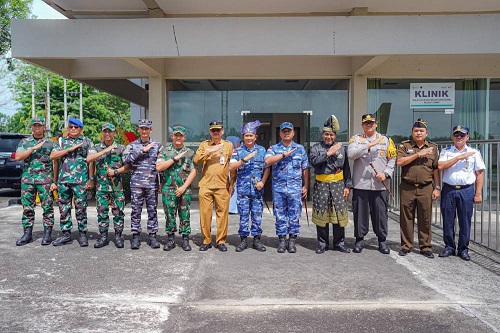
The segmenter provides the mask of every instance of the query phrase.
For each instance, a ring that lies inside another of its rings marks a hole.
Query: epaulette
[[[402,143],[408,143],[412,141],[410,140],[405,140],[400,143],[404,144]]]
[[[432,145],[437,146],[437,144],[431,141],[427,141],[428,143]]]

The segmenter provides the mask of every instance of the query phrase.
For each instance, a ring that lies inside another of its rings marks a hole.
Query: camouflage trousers
[[[240,221],[238,233],[240,237],[246,237],[251,233],[253,237],[262,235],[262,225],[263,203],[262,195],[259,191],[258,193],[247,195],[238,195],[237,203],[238,207],[238,212],[240,216]],[[249,226],[250,218],[250,214],[252,222],[251,226],[251,231]]]
[[[78,223],[78,231],[87,231],[87,192],[85,188],[85,184],[74,184],[60,183],[58,191],[59,196],[58,203],[60,214],[60,226],[61,230],[71,230],[72,228],[71,212],[72,206],[72,199],[74,198],[75,203],[76,219]]]
[[[276,229],[276,234],[279,236],[286,236],[287,234],[294,235],[299,235],[300,225],[299,219],[301,215],[302,209],[301,192],[299,191],[295,193],[273,192],[273,211],[276,221],[275,225]]]
[[[34,226],[36,199],[36,194],[38,193],[43,211],[43,221],[42,223],[44,227],[52,227],[54,223],[54,219],[53,198],[50,189],[50,184],[27,184],[21,183],[21,200],[23,207],[22,224],[23,228]]]
[[[148,214],[148,218],[147,227],[148,233],[155,233],[158,231],[157,208],[158,195],[157,194],[158,191],[156,187],[154,188],[143,188],[131,187],[131,230],[133,234],[140,233],[142,232],[141,221],[141,216],[143,203],[145,200]]]
[[[190,217],[190,205],[192,197],[192,193],[191,188],[188,188],[181,197],[176,197],[175,193],[176,189],[174,188],[168,188],[167,192],[162,192],[162,198],[163,206],[166,218],[165,233],[174,233],[177,231],[176,224],[176,216],[178,213],[179,219],[179,234],[182,234],[183,236],[191,234]]]
[[[114,229],[117,230],[122,231],[124,227],[124,212],[125,200],[124,196],[123,191],[117,191],[116,193],[113,191],[99,190],[96,192],[97,206],[97,216],[99,232],[101,233],[109,230],[109,225],[110,221],[109,214],[109,207],[111,204],[111,211],[113,215],[113,219]]]

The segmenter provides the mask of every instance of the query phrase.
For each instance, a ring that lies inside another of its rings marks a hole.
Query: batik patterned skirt
[[[345,227],[348,223],[348,203],[344,197],[344,180],[333,182],[322,182],[316,181],[313,188],[313,208],[312,219],[313,223],[319,226],[324,227],[327,223],[338,224],[342,227]]]

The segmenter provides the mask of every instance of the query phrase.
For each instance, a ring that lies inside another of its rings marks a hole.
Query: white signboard
[[[410,108],[440,108],[447,109],[454,108],[455,98],[455,83],[410,83]]]

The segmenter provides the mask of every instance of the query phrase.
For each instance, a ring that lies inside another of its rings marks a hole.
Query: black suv
[[[0,188],[4,188],[21,189],[21,178],[24,166],[24,161],[15,161],[15,152],[20,141],[29,135],[24,134],[4,133],[0,133]]]

